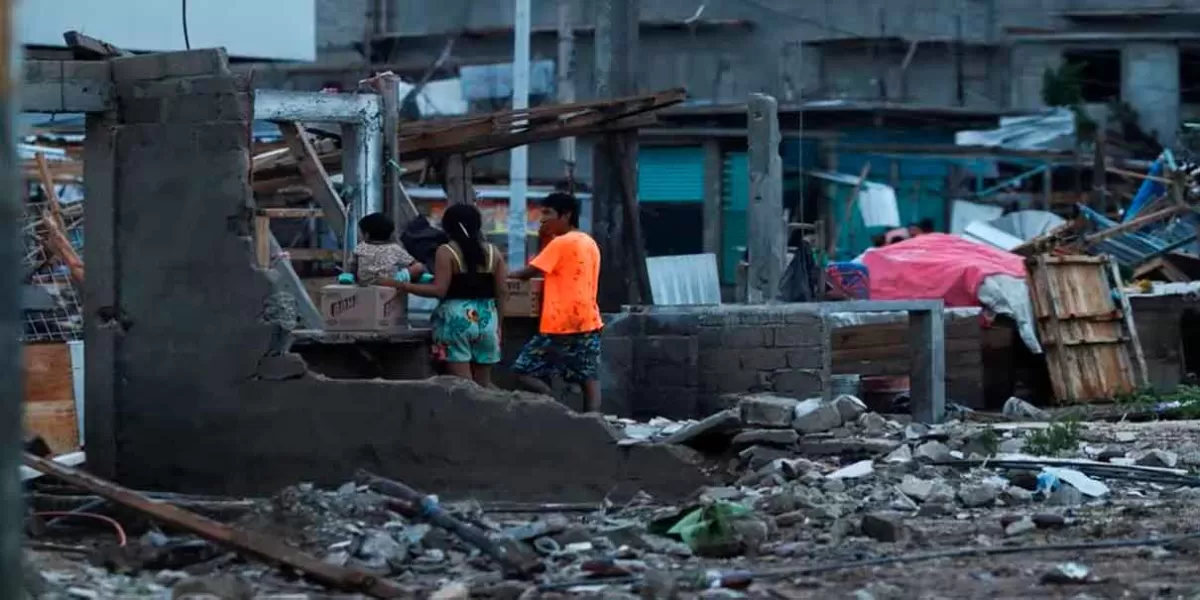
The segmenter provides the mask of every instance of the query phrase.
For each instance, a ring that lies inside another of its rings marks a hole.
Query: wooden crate
[[[1107,257],[1038,255],[1027,259],[1028,281],[1039,338],[1044,350],[1053,390],[1058,403],[1067,404],[1106,400],[1148,385],[1147,370],[1128,301],[1120,285],[1121,279],[1116,267]]]
[[[69,347],[66,342],[26,344],[23,349],[24,423],[27,436],[40,435],[47,443],[55,455],[62,454],[78,450],[80,445],[78,423],[74,395],[73,374]]]

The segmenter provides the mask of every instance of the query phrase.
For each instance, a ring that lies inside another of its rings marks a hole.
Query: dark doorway
[[[641,203],[639,207],[644,243],[648,257],[696,254],[703,252],[703,205],[699,203]]]
[[[1195,379],[1188,374],[1200,375],[1200,312],[1189,309],[1182,312],[1180,322],[1180,344],[1181,360],[1184,378],[1189,382]]]

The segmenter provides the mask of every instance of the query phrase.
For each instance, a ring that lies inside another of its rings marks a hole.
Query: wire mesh
[[[70,341],[83,339],[83,311],[82,292],[71,279],[65,261],[48,250],[45,242],[46,230],[45,219],[49,218],[49,207],[39,189],[35,185],[31,192],[31,200],[24,205],[22,228],[24,283],[45,292],[51,300],[50,305],[23,309],[23,323],[22,340],[26,342]],[[60,197],[65,199],[61,206],[61,214],[69,241],[76,252],[82,254],[83,240],[83,201],[66,202],[71,193],[64,186],[60,186]]]

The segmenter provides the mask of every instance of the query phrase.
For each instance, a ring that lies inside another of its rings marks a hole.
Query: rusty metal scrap
[[[96,495],[170,525],[184,529],[212,542],[228,547],[244,555],[256,558],[268,563],[284,566],[303,573],[316,582],[334,589],[365,594],[375,598],[395,598],[406,597],[411,595],[394,583],[363,571],[328,564],[277,539],[260,533],[247,531],[197,515],[170,504],[155,501],[140,494],[84,472],[25,453],[24,464],[33,469],[87,490]]]

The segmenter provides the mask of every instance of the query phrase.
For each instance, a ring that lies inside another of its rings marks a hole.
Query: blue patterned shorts
[[[493,299],[448,299],[440,302],[431,316],[434,358],[452,363],[469,363],[489,365],[500,362],[500,340],[498,334],[499,315]]]
[[[536,334],[524,347],[512,367],[512,371],[518,374],[544,379],[559,376],[568,383],[581,383],[598,379],[601,351],[601,333],[596,331],[587,333],[554,335],[548,334]]]

